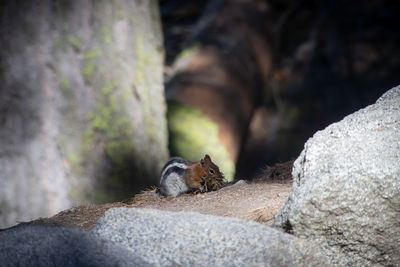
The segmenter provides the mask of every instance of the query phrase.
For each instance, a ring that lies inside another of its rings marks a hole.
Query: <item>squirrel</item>
[[[198,162],[191,162],[179,157],[173,157],[166,163],[161,172],[160,177],[160,187],[158,191],[162,195],[175,197],[185,192],[196,191],[205,192],[218,189],[224,185],[224,177],[217,165],[212,162],[209,155],[205,155],[205,157]]]

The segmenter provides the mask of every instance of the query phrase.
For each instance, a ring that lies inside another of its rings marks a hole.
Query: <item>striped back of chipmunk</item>
[[[189,163],[188,161],[182,158],[178,157],[173,157],[166,163],[161,172],[160,179],[160,183],[161,183],[163,179],[169,175],[171,173],[177,173],[183,175],[184,171],[186,170]]]
[[[163,168],[161,172],[160,179],[160,193],[165,196],[169,195],[176,196],[188,190],[185,182],[183,178],[186,170],[189,163],[188,161],[179,157],[175,157],[170,159]]]

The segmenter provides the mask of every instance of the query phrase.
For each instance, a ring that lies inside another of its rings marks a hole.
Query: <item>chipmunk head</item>
[[[203,170],[205,174],[205,177],[203,177],[204,181],[209,189],[210,189],[216,190],[220,188],[224,185],[224,177],[222,173],[220,171],[218,166],[212,162],[210,157],[209,155],[205,155],[204,159],[201,159],[200,163]]]

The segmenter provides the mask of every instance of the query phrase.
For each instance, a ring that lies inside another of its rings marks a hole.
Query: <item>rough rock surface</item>
[[[303,151],[294,164],[293,173],[293,190],[286,203],[275,217],[274,225],[294,234],[298,237],[311,239],[320,243],[326,249],[326,253],[337,263],[341,265],[363,266],[372,265],[400,265],[400,100],[400,86],[386,92],[376,103],[356,112],[318,132],[306,143]]]
[[[0,258],[1,266],[151,266],[146,261],[132,254],[129,250],[122,247],[103,240],[98,239],[89,233],[80,230],[36,225],[21,225],[0,232]]]
[[[252,222],[248,222],[236,219],[213,216],[190,212],[173,212],[148,209],[114,208],[108,210],[92,231],[95,235],[128,248],[136,255],[144,258],[157,266],[323,266],[328,259],[320,255],[319,248],[306,242],[268,227]]]

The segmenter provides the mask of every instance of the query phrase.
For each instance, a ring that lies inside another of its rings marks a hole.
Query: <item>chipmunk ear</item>
[[[200,162],[202,167],[204,167],[204,159],[201,159]]]
[[[209,155],[207,153],[204,158],[204,160],[209,161],[207,162],[211,162],[211,159]]]

